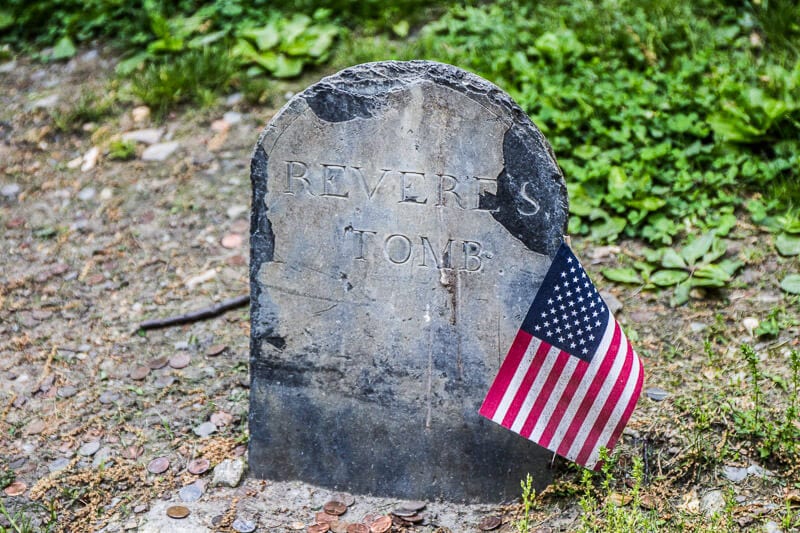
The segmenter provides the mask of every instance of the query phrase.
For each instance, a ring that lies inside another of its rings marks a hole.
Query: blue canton
[[[568,353],[589,363],[597,351],[609,320],[610,314],[602,298],[575,256],[567,245],[562,243],[547,273],[522,326],[526,332]]]

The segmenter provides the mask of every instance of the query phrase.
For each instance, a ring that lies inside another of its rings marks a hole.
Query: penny
[[[308,533],[323,533],[328,532],[330,528],[328,524],[326,523],[324,524],[314,524],[308,527],[307,530]]]
[[[412,514],[414,515],[405,516],[401,519],[405,521],[405,522],[414,524],[422,522],[424,520],[424,516],[419,514]]]
[[[14,481],[5,488],[4,491],[5,494],[10,497],[17,496],[24,493],[26,491],[27,487],[25,483],[20,481]]]
[[[481,531],[488,531],[493,530],[499,527],[502,523],[502,519],[498,516],[494,515],[495,516],[487,516],[481,520],[478,526]]]
[[[400,508],[407,509],[415,511],[419,511],[425,508],[428,502],[422,501],[407,501],[409,502],[404,502],[397,507]]]
[[[220,355],[228,347],[223,344],[217,344],[213,345],[206,350],[206,356],[212,357]]]
[[[337,516],[343,515],[347,510],[347,505],[343,503],[338,501],[333,500],[324,504],[323,508],[326,513]]]
[[[135,367],[130,371],[129,375],[131,379],[136,380],[142,380],[148,375],[150,371],[150,367],[140,365]]]
[[[164,457],[159,457],[152,460],[148,465],[148,471],[154,474],[160,474],[166,471],[169,467],[170,462],[168,458]]]
[[[170,367],[176,369],[180,369],[184,368],[189,365],[191,361],[191,357],[189,353],[184,352],[180,352],[170,357],[168,362]]]
[[[320,511],[316,513],[315,518],[316,523],[321,524],[329,524],[338,521],[338,517],[328,513]]]
[[[134,460],[140,456],[143,452],[143,446],[131,445],[122,450],[121,455],[126,459]]]
[[[353,524],[349,525],[347,529],[347,533],[369,533],[369,527],[363,524],[359,523],[355,524]]]
[[[392,515],[393,514],[400,517],[404,517],[411,516],[417,513],[415,512],[417,511],[403,507],[397,507],[392,511]]]
[[[384,533],[389,532],[392,526],[392,522],[391,518],[387,515],[383,515],[376,519],[376,520],[369,524],[370,530],[371,533]]]
[[[167,365],[168,361],[168,358],[164,356],[156,358],[150,360],[147,366],[152,370],[160,369]]]
[[[185,506],[175,505],[176,506],[171,506],[167,508],[166,513],[170,518],[178,519],[182,519],[188,516],[190,513],[189,509]]]
[[[335,493],[331,498],[331,500],[340,502],[344,503],[347,507],[351,507],[355,503],[355,499],[352,495],[345,493]]]
[[[198,458],[189,462],[187,466],[187,470],[192,474],[196,475],[200,475],[204,473],[209,470],[210,466],[210,461],[205,458]]]

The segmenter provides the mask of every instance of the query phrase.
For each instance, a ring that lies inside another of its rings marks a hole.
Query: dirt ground
[[[113,89],[113,59],[101,52],[85,51],[67,64],[45,65],[24,60],[0,65],[0,388],[0,477],[17,480],[3,494],[4,508],[32,519],[32,530],[103,531],[205,531],[212,530],[305,531],[332,496],[330,491],[295,482],[280,483],[250,479],[214,486],[215,466],[244,461],[247,438],[249,314],[245,306],[208,320],[141,333],[140,321],[189,312],[248,292],[249,161],[253,143],[276,109],[250,106],[234,93],[202,112],[188,108],[157,122],[134,102],[120,102],[108,116],[63,132],[56,120],[88,90],[99,96]],[[780,275],[798,270],[797,258],[779,258],[767,236],[743,221],[732,234],[728,253],[747,262],[732,286],[675,309],[668,306],[669,295],[605,282],[599,270],[641,256],[641,244],[628,241],[610,247],[572,241],[594,279],[622,307],[616,314],[637,346],[646,368],[645,388],[662,388],[667,399],[643,395],[624,436],[622,471],[633,455],[645,458],[648,505],[666,519],[682,512],[690,519],[726,512],[733,529],[780,531],[798,481],[797,468],[760,458],[747,443],[736,439],[729,412],[714,410],[726,396],[736,407],[746,408],[750,397],[746,362],[738,355],[739,342],[751,342],[770,369],[762,390],[768,405],[785,405],[789,378],[788,349],[798,346],[798,327],[789,320],[775,337],[755,338],[747,318],[762,320],[777,309],[798,317],[798,302],[779,291]],[[461,505],[427,501],[422,524],[411,526],[396,520],[395,531],[477,531],[486,517],[502,516],[500,531],[513,531],[520,505]],[[535,502],[533,526],[536,531],[571,531],[580,527],[578,472],[556,460],[556,483]],[[401,502],[357,495],[341,523],[392,512]],[[112,160],[108,150],[123,133],[152,129],[131,160]],[[153,139],[175,149],[161,161],[145,161]],[[185,505],[191,514],[183,520],[167,517],[167,507]]]

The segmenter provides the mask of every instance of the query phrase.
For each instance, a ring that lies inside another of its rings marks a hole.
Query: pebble
[[[154,381],[153,385],[157,388],[162,389],[171,386],[175,382],[175,378],[172,376],[160,376]]]
[[[110,188],[106,187],[101,190],[100,195],[99,194],[100,199],[105,201],[110,200],[113,196],[113,192]]]
[[[204,422],[198,426],[193,429],[193,432],[200,437],[206,437],[217,431],[217,427],[211,422]]]
[[[143,122],[148,119],[151,113],[149,107],[145,106],[137,106],[130,112],[134,122]]]
[[[94,168],[99,158],[100,152],[98,147],[92,147],[83,157],[83,162],[81,166],[81,171],[86,172]],[[94,193],[94,189],[91,189],[92,193],[91,194],[93,197]]]
[[[112,403],[119,399],[120,395],[118,393],[111,391],[105,391],[99,396],[98,401],[102,404],[107,404]]]
[[[702,331],[706,329],[707,325],[703,323],[699,322],[693,322],[690,324],[690,328],[692,332],[697,333]]]
[[[752,337],[754,331],[759,325],[759,320],[753,317],[747,317],[742,320],[742,324],[744,328],[748,331],[748,334]]]
[[[16,197],[19,193],[21,189],[19,185],[15,183],[10,183],[12,184],[7,184],[0,188],[0,194],[5,197]]]
[[[50,108],[56,105],[59,99],[59,94],[53,94],[48,96],[41,98],[33,102],[32,105],[35,108]]]
[[[179,143],[175,141],[159,143],[150,145],[142,154],[141,158],[145,161],[164,161],[176,151],[180,147]]]
[[[244,473],[244,462],[238,459],[234,460],[230,459],[225,459],[214,468],[212,483],[213,486],[225,485],[229,487],[236,487],[240,482]]]
[[[748,467],[747,470],[748,475],[751,475],[763,477],[771,477],[774,473],[759,466],[760,465],[753,464]]]
[[[231,106],[237,105],[239,103],[243,100],[243,95],[241,92],[237,92],[230,95],[226,98],[226,105]]]
[[[221,240],[221,244],[224,248],[229,249],[233,249],[241,247],[244,241],[242,235],[236,233],[232,233],[224,236]]]
[[[98,450],[96,454],[94,454],[92,465],[95,469],[100,467],[102,465],[106,467],[110,466],[113,462],[112,455],[112,451],[110,447],[105,446]]]
[[[57,395],[61,398],[69,398],[75,395],[77,391],[76,387],[72,386],[66,386],[58,388]]]
[[[661,388],[657,387],[651,387],[646,389],[645,393],[651,400],[659,402],[664,400],[669,397],[670,394],[665,390]]]
[[[777,523],[773,521],[767,521],[762,528],[765,533],[783,533],[783,531]]]
[[[736,467],[730,466],[723,466],[723,475],[730,481],[736,483],[743,481],[748,475],[747,468]]]
[[[100,449],[101,445],[100,441],[91,441],[82,445],[78,450],[78,454],[82,456],[92,456]]]
[[[143,129],[126,132],[121,135],[123,141],[130,141],[153,145],[159,142],[164,133],[164,129],[149,128]]]
[[[66,468],[70,464],[70,460],[66,458],[59,458],[52,462],[48,465],[48,469],[51,473],[55,473],[60,471]]]
[[[37,419],[28,424],[24,430],[24,434],[29,436],[34,435],[41,433],[45,428],[45,424],[43,420]]]
[[[223,118],[224,121],[231,125],[237,124],[242,121],[242,114],[240,113],[231,111],[224,113]]]
[[[725,500],[721,490],[712,490],[707,493],[701,498],[700,505],[700,510],[708,516],[721,512],[725,507]]]
[[[217,427],[223,426],[227,426],[231,424],[233,420],[233,416],[227,412],[221,411],[213,413],[210,417],[210,422]]]
[[[188,503],[196,501],[200,499],[204,492],[204,485],[200,482],[195,482],[181,488],[178,494],[181,501]]]
[[[230,219],[234,219],[238,218],[241,214],[246,213],[249,209],[249,207],[245,205],[233,205],[227,209],[226,214]]]
[[[80,191],[77,195],[79,199],[83,201],[87,201],[91,199],[95,196],[96,192],[95,188],[90,187],[86,187]]]

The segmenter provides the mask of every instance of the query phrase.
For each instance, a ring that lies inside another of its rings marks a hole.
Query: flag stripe
[[[540,417],[531,433],[531,438],[537,442],[541,442],[543,433],[551,418],[558,408],[562,400],[564,391],[571,377],[574,373],[580,360],[572,356],[566,352],[561,352],[566,358],[565,362],[561,365],[561,371],[550,394],[547,402],[544,407],[544,412],[550,413],[550,416],[544,417]]]
[[[501,423],[504,427],[511,428],[531,389],[533,383],[540,369],[550,347],[548,344],[538,339],[535,339],[537,345],[534,349],[533,342],[529,351],[535,354],[529,366],[525,370],[525,374],[515,395]],[[513,390],[509,392],[513,393]]]
[[[567,367],[571,362],[574,366],[574,359],[568,353],[558,349],[557,347],[552,347],[550,352],[558,354],[555,357],[553,367],[548,373],[541,387],[537,392],[538,396],[533,405],[531,412],[525,422],[522,429],[521,434],[526,437],[536,441],[536,437],[531,437],[543,423],[541,413],[549,413],[547,406],[551,404],[552,394],[559,386]]]
[[[542,346],[539,351],[543,358],[540,368],[534,381],[531,387],[531,393],[526,397],[525,401],[516,416],[514,422],[509,429],[517,433],[521,433],[526,422],[534,409],[534,404],[538,396],[538,391],[541,391],[543,385],[556,363],[560,350],[551,346],[546,342],[542,342]]]
[[[618,356],[620,349],[620,345],[624,342],[621,330],[615,321],[610,320],[604,336],[610,337],[610,341],[604,351],[604,356],[595,358],[597,365],[587,377],[571,403],[569,411],[572,416],[559,428],[561,433],[567,435],[558,446],[559,453],[566,455],[573,443],[580,433],[580,428],[586,424],[587,419],[591,419],[590,413],[592,408],[598,400],[605,384],[613,368],[615,362],[619,361]],[[562,428],[566,425],[567,429]]]
[[[622,388],[619,400],[615,404],[613,410],[605,420],[598,419],[597,430],[593,428],[593,432],[587,440],[578,456],[578,460],[591,469],[597,461],[600,448],[604,446],[610,450],[616,441],[612,442],[613,433],[619,426],[620,434],[625,424],[636,403],[640,389],[640,379],[643,375],[638,359],[631,347],[627,353],[626,362],[630,363],[630,373]],[[624,417],[627,412],[628,417]]]
[[[610,415],[622,389],[615,390],[620,383],[623,388],[627,381],[630,368],[629,360],[626,354],[630,351],[630,347],[626,338],[622,335],[620,326],[616,325],[620,332],[620,341],[619,348],[609,355],[613,358],[613,365],[606,374],[602,376],[602,385],[593,398],[589,408],[584,418],[585,422],[578,429],[567,457],[579,457],[584,446],[590,441],[596,443],[599,435],[596,428],[602,428]]]
[[[532,339],[531,335],[525,331],[520,329],[517,334],[513,342],[511,349],[501,365],[500,369],[486,397],[480,410],[480,414],[488,418],[493,419],[496,412],[507,390],[508,390]],[[536,342],[542,342],[536,338]]]

